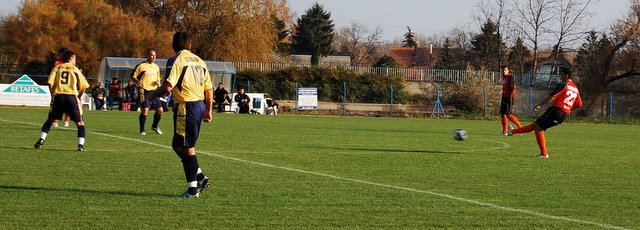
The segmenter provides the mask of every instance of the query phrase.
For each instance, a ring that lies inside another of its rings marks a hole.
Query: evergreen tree
[[[474,35],[471,41],[472,48],[471,49],[471,53],[473,57],[474,65],[477,67],[484,67],[490,70],[498,71],[500,69],[501,55],[500,49],[504,49],[505,45],[500,34],[497,30],[497,25],[489,18],[486,23],[482,26],[481,31],[479,34]]]
[[[436,68],[441,69],[453,69],[455,61],[453,56],[451,52],[451,43],[449,38],[445,38],[443,50],[436,65]]]
[[[374,67],[381,67],[394,68],[398,68],[399,66],[399,65],[395,60],[394,58],[388,55],[385,55],[379,59],[373,66]]]
[[[609,38],[604,34],[600,37],[595,31],[591,31],[587,37],[586,42],[583,43],[577,54],[575,61],[576,73],[574,74],[577,78],[576,80],[585,91],[586,92],[597,92],[604,89],[606,84],[607,79],[601,76],[607,76],[606,69],[603,67],[607,61],[607,52],[613,49],[613,44]]]
[[[418,44],[417,43],[415,39],[415,35],[411,30],[409,26],[407,26],[408,32],[404,34],[405,39],[401,42],[403,43],[402,47],[417,47]]]
[[[508,57],[509,64],[511,68],[511,71],[515,73],[521,73],[526,71],[528,67],[524,59],[529,56],[531,55],[531,53],[529,49],[525,46],[523,41],[521,37],[518,37],[514,46],[512,47]]]
[[[294,53],[311,55],[311,65],[317,65],[321,57],[325,57],[333,52],[334,25],[331,19],[331,14],[325,10],[323,6],[316,2],[313,6],[306,11],[304,15],[297,19],[296,32],[292,37],[293,40],[292,49]]]

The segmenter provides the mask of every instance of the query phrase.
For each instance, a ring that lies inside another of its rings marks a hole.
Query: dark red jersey
[[[516,93],[516,88],[515,81],[511,74],[505,74],[507,75],[503,75],[502,84],[503,84],[502,91],[502,97],[515,97]]]
[[[555,99],[554,106],[557,107],[567,114],[568,114],[573,110],[582,107],[582,103],[578,88],[573,81],[569,80],[568,82],[559,84],[554,90],[551,95]]]

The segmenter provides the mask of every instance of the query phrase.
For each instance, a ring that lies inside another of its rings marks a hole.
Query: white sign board
[[[246,93],[249,97],[251,101],[250,100],[249,107],[250,111],[254,110],[260,114],[266,114],[267,109],[266,106],[266,102],[264,99],[264,93]],[[230,107],[231,111],[235,111],[237,114],[238,110],[237,102],[233,101]],[[238,93],[233,93],[231,99],[234,100],[236,94]]]
[[[298,97],[297,108],[300,110],[316,110],[318,107],[318,102],[317,98],[318,98],[317,88],[299,88],[298,91]]]
[[[45,86],[40,86],[26,75],[23,76],[11,84],[0,84],[0,105],[32,106],[42,106],[49,107],[51,99],[49,88]]]

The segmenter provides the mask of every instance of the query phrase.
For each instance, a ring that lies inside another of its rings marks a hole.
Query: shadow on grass
[[[174,194],[147,193],[140,192],[120,191],[103,191],[83,189],[63,188],[50,188],[40,187],[24,186],[4,185],[0,185],[0,190],[15,190],[36,191],[59,192],[68,192],[83,193],[95,195],[116,195],[127,196],[150,197],[175,198],[179,197]]]
[[[448,134],[452,133],[448,131],[432,130],[419,130],[397,129],[377,129],[355,128],[349,128],[329,127],[313,127],[308,129],[319,130],[331,130],[342,131],[361,132],[365,132],[388,133],[409,133],[414,134],[418,133],[429,134]]]
[[[75,146],[66,149],[46,148],[46,146],[41,147],[41,149],[36,149],[32,146],[34,145],[28,146],[6,146],[0,145],[0,149],[10,149],[22,151],[28,150],[32,150],[46,152],[50,151],[57,152],[79,152],[73,147],[77,147]]]
[[[384,153],[403,153],[426,154],[464,154],[464,152],[449,151],[427,150],[407,150],[389,149],[369,148],[347,147],[337,147],[317,146],[312,146],[313,148],[326,149],[334,150],[355,151],[375,152]]]

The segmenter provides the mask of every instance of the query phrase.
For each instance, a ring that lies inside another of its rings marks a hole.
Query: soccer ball
[[[466,131],[461,129],[455,129],[453,133],[453,137],[455,140],[462,141],[466,139],[468,137]]]

